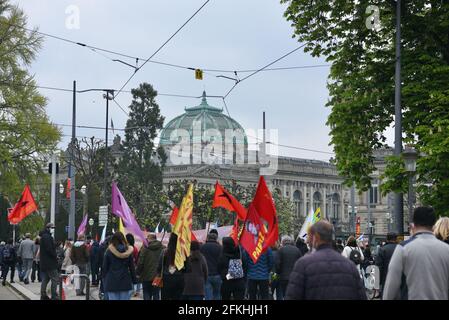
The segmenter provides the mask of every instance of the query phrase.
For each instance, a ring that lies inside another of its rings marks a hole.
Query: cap
[[[46,226],[46,228],[54,228],[55,227],[53,223],[48,223]]]

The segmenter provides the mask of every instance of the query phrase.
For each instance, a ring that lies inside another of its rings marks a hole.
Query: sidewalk
[[[14,279],[15,283],[10,284],[9,279],[9,275],[6,282],[8,286],[27,300],[40,300],[40,293],[41,283],[36,280],[35,282],[30,282],[27,286],[22,282],[20,282],[17,273]],[[70,286],[64,289],[65,297],[66,300],[86,300],[86,296],[76,296],[76,292],[74,286]],[[99,300],[99,287],[92,287],[91,285],[89,299],[92,300]],[[47,296],[51,297],[50,287],[52,286],[50,281],[47,287]],[[132,297],[131,300],[143,300],[141,292],[139,297]],[[58,296],[59,294],[59,285],[58,287]]]

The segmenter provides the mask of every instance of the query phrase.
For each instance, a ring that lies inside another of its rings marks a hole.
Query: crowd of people
[[[253,300],[348,299],[367,300],[367,292],[364,284],[369,266],[378,266],[379,297],[387,300],[398,299],[448,299],[449,285],[449,218],[443,217],[438,220],[432,208],[420,207],[415,209],[409,239],[400,243],[396,234],[388,233],[386,242],[372,252],[369,244],[358,241],[352,235],[344,242],[340,239],[335,240],[333,225],[323,219],[310,227],[306,241],[286,235],[281,237],[280,243],[266,250],[255,263],[244,249],[230,237],[219,238],[217,230],[211,230],[203,244],[192,240],[189,255],[180,271],[176,266],[177,236],[172,233],[165,247],[153,232],[147,235],[148,244],[138,249],[131,234],[114,233],[100,243],[82,235],[74,242],[69,239],[64,243],[55,243],[51,234],[52,224],[48,224],[36,239],[32,240],[30,234],[26,234],[23,240],[14,246],[12,240],[0,243],[0,257],[3,285],[10,273],[10,281],[14,283],[14,273],[17,268],[20,280],[26,285],[36,280],[41,282],[41,300],[50,299],[47,295],[47,286],[51,281],[51,300],[58,299],[57,288],[61,274],[79,273],[88,275],[92,286],[99,286],[100,298],[106,300],[127,300],[142,293],[144,300]],[[75,291],[78,296],[85,295],[86,279],[81,277]]]

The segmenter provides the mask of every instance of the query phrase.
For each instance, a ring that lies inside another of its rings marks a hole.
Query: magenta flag
[[[87,223],[87,219],[88,215],[86,214],[83,218],[83,219],[78,229],[77,234],[79,237],[81,234],[85,234]]]
[[[116,182],[112,182],[112,213],[121,218],[123,222],[125,228],[129,231],[134,235],[140,238],[142,242],[146,245],[148,244],[144,232],[140,228],[134,216],[125,199],[118,188]]]

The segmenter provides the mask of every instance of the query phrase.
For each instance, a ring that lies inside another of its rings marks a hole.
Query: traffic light
[[[48,170],[49,174],[52,174],[52,163],[49,163],[49,168]],[[56,174],[59,174],[59,163],[56,163]]]
[[[200,69],[196,69],[195,72],[195,79],[199,80],[203,80],[203,71]]]

